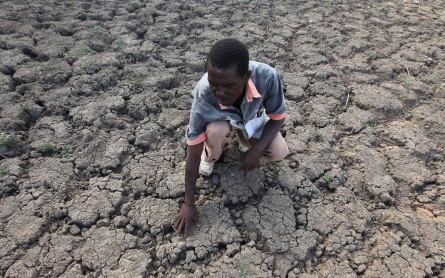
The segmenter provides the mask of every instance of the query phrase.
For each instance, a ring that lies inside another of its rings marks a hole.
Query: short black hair
[[[226,38],[218,41],[213,45],[209,52],[207,56],[206,65],[210,62],[213,67],[223,69],[227,69],[233,66],[236,66],[236,72],[240,77],[244,77],[248,70],[249,60],[249,53],[247,47],[241,42],[235,39],[231,38]]]

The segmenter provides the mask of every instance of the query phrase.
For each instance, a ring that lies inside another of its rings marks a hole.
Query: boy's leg
[[[278,161],[283,159],[287,156],[289,152],[287,143],[285,141],[280,132],[277,133],[277,134],[271,142],[266,148],[263,153],[263,157],[264,157],[271,161]],[[241,143],[246,146],[250,149],[250,148],[259,140],[255,138],[251,138],[248,140],[246,139],[240,130],[236,130],[237,132],[238,138]]]
[[[224,120],[217,120],[219,121],[214,121],[207,124],[206,129],[206,133],[207,137],[205,141],[204,153],[202,158],[207,162],[213,163],[217,161],[223,152],[224,146],[232,141],[231,134],[230,125],[228,121]]]

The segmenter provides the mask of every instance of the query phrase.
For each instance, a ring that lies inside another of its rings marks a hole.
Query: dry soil
[[[445,277],[445,5],[444,1],[359,1],[337,0],[320,1],[290,0],[136,1],[96,0],[92,1],[22,0],[0,1],[0,277],[367,277]],[[183,201],[184,162],[186,147],[184,135],[192,102],[191,91],[204,72],[205,55],[215,41],[225,37],[239,38],[249,47],[252,59],[272,65],[279,71],[285,90],[288,112],[282,132],[289,144],[291,154],[279,163],[262,162],[258,169],[246,174],[237,172],[237,144],[230,145],[211,178],[198,180],[197,196],[202,228],[193,228],[187,239],[173,235],[172,223]]]

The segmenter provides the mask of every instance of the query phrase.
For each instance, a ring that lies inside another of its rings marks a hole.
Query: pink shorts
[[[230,143],[232,141],[230,123],[225,120],[220,120],[207,123],[206,132],[207,137],[205,141],[205,162],[216,162],[222,154],[225,145]],[[271,161],[277,161],[281,160],[287,156],[289,152],[288,147],[280,132],[279,131],[275,137],[265,149],[262,156]],[[259,140],[256,138],[246,139],[240,130],[236,130],[238,138],[241,143],[249,148],[250,148]]]

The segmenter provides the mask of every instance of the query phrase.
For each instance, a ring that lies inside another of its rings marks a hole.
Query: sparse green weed
[[[62,162],[67,162],[69,160],[70,156],[70,154],[72,151],[73,146],[69,144],[67,144],[66,146],[65,144],[65,149],[60,152],[60,153],[55,156],[58,158],[60,158],[64,161]]]
[[[147,8],[149,9],[145,10],[145,14],[148,14],[153,15],[155,12],[155,10],[151,8]]]
[[[394,206],[393,215],[395,217],[397,217],[398,213],[398,211]]]
[[[144,76],[142,75],[132,75],[134,76],[129,76],[127,79],[128,81],[133,82],[142,82],[144,80]]]
[[[436,74],[433,74],[433,79],[434,85],[438,88],[444,93],[445,93],[445,88],[441,82],[440,81]]]
[[[53,145],[49,144],[45,144],[38,146],[36,149],[36,151],[42,154],[50,153],[54,151],[55,151],[55,147]]]
[[[367,127],[373,127],[373,123],[371,122],[364,122],[363,125]]]
[[[104,32],[100,29],[96,28],[92,28],[88,29],[88,32],[96,34],[98,34]]]
[[[373,16],[374,14],[375,13],[371,10],[368,11],[364,13],[365,18],[369,18]]]
[[[91,50],[87,48],[84,49],[82,49],[74,52],[70,54],[69,54],[71,58],[76,59],[91,52]]]
[[[324,175],[323,179],[327,182],[330,180],[330,173],[328,172]]]
[[[52,67],[52,63],[50,62],[43,64],[43,67],[46,69],[50,69]]]
[[[70,157],[70,153],[69,155],[68,151],[64,150],[62,151],[57,155],[55,156],[58,158],[60,158],[64,160],[68,160]]]
[[[247,264],[243,267],[242,271],[240,271],[241,273],[241,277],[239,278],[250,278],[252,277],[247,274],[249,268]]]
[[[81,65],[79,68],[74,71],[74,75],[80,75],[83,71],[88,69],[92,67],[94,62],[90,61],[85,64]]]
[[[28,106],[26,105],[21,107],[19,112],[17,116],[19,117],[17,118],[24,119],[29,110]]]
[[[10,149],[14,146],[15,142],[15,140],[13,136],[3,137],[4,136],[0,137],[0,148],[3,148]]]
[[[120,39],[116,42],[118,50],[122,49],[126,44],[122,39]]]
[[[400,78],[401,81],[405,83],[411,83],[412,79],[411,81],[411,77],[407,76],[409,77],[404,77]]]
[[[82,68],[84,70],[92,67],[93,63],[94,62],[90,61],[85,64],[81,66],[81,70]]]
[[[5,169],[6,170],[0,170],[0,177],[2,177],[8,174],[9,172],[9,171]]]

